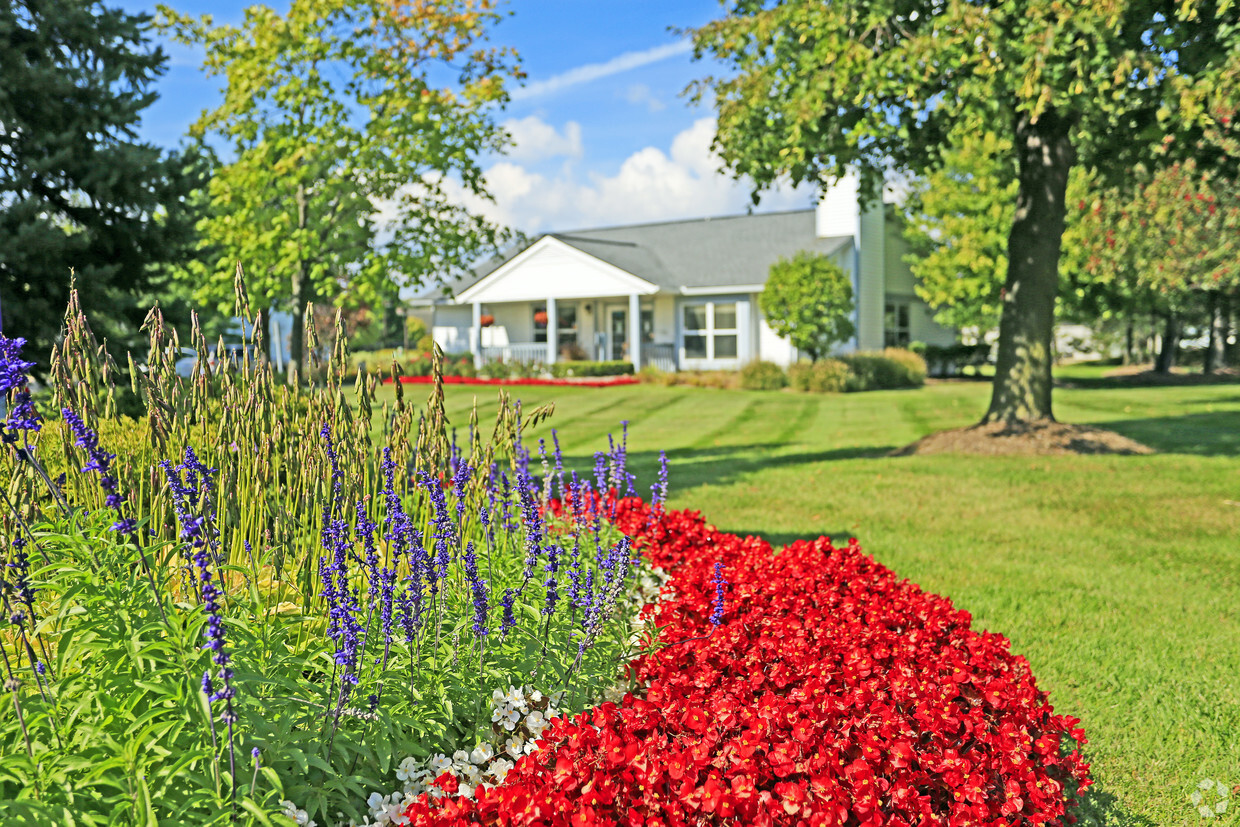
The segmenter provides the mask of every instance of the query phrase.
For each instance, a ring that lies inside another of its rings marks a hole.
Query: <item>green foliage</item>
[[[788,385],[788,378],[783,369],[775,363],[764,361],[753,361],[743,367],[740,372],[740,387],[749,390],[778,390]]]
[[[502,240],[500,229],[448,199],[449,180],[474,196],[486,198],[479,156],[502,149],[507,138],[492,116],[506,100],[505,79],[518,73],[514,54],[487,45],[486,30],[499,16],[492,1],[453,0],[428,7],[363,0],[295,0],[284,16],[262,5],[250,7],[241,26],[213,26],[210,16],[197,21],[162,6],[163,23],[183,43],[206,49],[206,72],[226,80],[224,104],[204,114],[194,127],[195,134],[215,136],[227,143],[234,159],[220,168],[210,183],[211,210],[201,226],[206,241],[220,256],[201,272],[199,299],[226,306],[230,301],[234,263],[245,265],[247,286],[263,308],[283,302],[299,317],[313,296],[334,300],[346,289],[349,300],[377,307],[393,301],[398,281],[410,284],[450,274]],[[302,361],[301,339],[295,332],[291,358]],[[457,81],[437,86],[446,77]]]
[[[926,372],[926,364],[922,357],[908,350],[889,348],[879,353],[858,352],[839,357],[850,371],[846,384],[846,391],[882,390],[921,387],[924,383]]]
[[[545,371],[541,363],[517,360],[507,361],[497,359],[485,362],[477,374],[482,377],[493,379],[506,379],[529,378],[543,375]]]
[[[132,137],[145,111],[157,99],[152,86],[166,69],[167,56],[149,41],[149,16],[106,7],[98,0],[65,0],[53,3],[19,0],[0,6],[0,150],[0,300],[5,334],[28,339],[41,366],[59,332],[59,317],[75,275],[83,304],[94,312],[96,326],[118,352],[134,341],[150,295],[161,292],[173,306],[167,267],[187,254],[193,239],[193,216],[184,199],[200,182],[202,169],[194,149],[169,154]]]
[[[629,375],[635,373],[631,362],[620,360],[612,361],[583,361],[557,362],[551,365],[551,375],[558,378],[571,377],[592,377]]]
[[[823,359],[810,365],[806,382],[806,390],[816,393],[837,393],[848,389],[849,382],[852,377],[849,365],[839,359]]]
[[[768,324],[777,335],[790,339],[794,346],[810,355],[812,361],[828,354],[832,344],[849,340],[855,333],[852,316],[854,310],[852,285],[848,274],[828,257],[802,251],[790,258],[781,258],[772,266],[765,287],[759,298],[759,304]]]
[[[1234,4],[1123,4],[1094,0],[1065,6],[1057,0],[1003,0],[985,5],[918,0],[898,6],[869,0],[837,3],[797,0],[766,3],[730,0],[722,17],[691,32],[696,54],[720,60],[731,72],[699,83],[697,97],[713,99],[719,127],[713,146],[729,172],[752,179],[757,192],[783,181],[829,184],[856,169],[865,198],[877,198],[887,172],[930,173],[943,167],[945,154],[956,145],[959,125],[988,125],[1012,147],[1004,165],[1016,174],[1018,202],[1011,221],[998,357],[988,419],[1011,421],[1051,417],[1051,344],[1060,246],[1070,171],[1078,164],[1105,181],[1119,181],[1140,163],[1160,164],[1195,153],[1194,139],[1223,121],[1239,99],[1234,57],[1240,45],[1240,8]],[[1234,166],[1232,153],[1213,151],[1206,154],[1211,163]],[[977,298],[994,295],[978,283]]]
[[[23,513],[0,513],[9,540],[33,525],[32,618],[0,631],[7,691],[0,695],[0,794],[6,824],[223,823],[283,823],[277,802],[290,798],[322,824],[342,813],[360,821],[368,794],[396,789],[395,767],[402,759],[471,746],[492,731],[487,700],[492,690],[526,682],[566,694],[559,708],[576,710],[616,683],[618,667],[633,655],[632,621],[639,606],[627,595],[639,562],[621,551],[623,577],[604,576],[605,555],[621,547],[621,537],[604,522],[546,517],[515,487],[501,487],[493,464],[520,482],[521,434],[549,415],[549,407],[523,411],[501,392],[489,440],[472,412],[467,444],[457,445],[443,405],[443,384],[434,385],[423,410],[405,403],[401,385],[379,406],[375,374],[364,374],[345,398],[350,356],[342,330],[320,388],[296,389],[276,381],[266,361],[224,364],[213,375],[202,362],[188,381],[170,370],[168,332],[157,312],[151,315],[151,360],[135,382],[145,413],[138,419],[115,419],[114,374],[73,302],[52,373],[55,408],[71,407],[98,431],[101,449],[117,454],[114,469],[126,514],[139,518],[143,550],[108,528],[115,519],[95,478],[79,472],[88,459],[57,420],[46,422],[30,452],[66,482],[56,496],[32,462],[7,450],[0,464]],[[203,639],[208,623],[183,519],[161,460],[177,461],[187,446],[214,470],[212,492],[190,508],[206,533],[202,556],[222,590],[221,614],[232,669],[237,721],[230,728],[201,690],[204,671],[221,680]],[[533,532],[564,556],[562,571],[606,585],[602,614],[589,622],[561,596],[557,612],[543,613],[556,588],[525,571]],[[347,592],[358,602],[351,614],[361,646],[353,668],[342,665],[337,605]],[[413,531],[443,565],[433,586],[414,578]],[[468,549],[489,590],[488,633],[479,633]],[[20,548],[10,540],[0,551],[0,571],[18,565]],[[425,607],[411,627],[401,618],[405,598]],[[395,609],[389,626],[381,580],[391,577]],[[563,481],[548,473],[540,495],[563,494]],[[504,595],[511,600],[515,626],[500,629]],[[434,502],[440,479],[454,480],[439,506]],[[489,529],[480,518],[484,503],[497,510]],[[453,461],[481,470],[454,476]],[[35,680],[36,661],[47,664],[46,680]],[[262,353],[261,341],[250,340],[247,353]],[[410,528],[397,533],[402,510]]]

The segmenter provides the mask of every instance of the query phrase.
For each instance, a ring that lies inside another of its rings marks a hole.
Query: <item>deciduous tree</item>
[[[783,178],[829,183],[855,165],[870,194],[893,169],[923,173],[940,167],[955,124],[967,121],[988,124],[1009,142],[1018,188],[1008,240],[996,374],[985,422],[1051,419],[1051,341],[1069,173],[1078,164],[1113,180],[1140,161],[1149,162],[1166,135],[1193,136],[1210,126],[1216,114],[1207,101],[1217,78],[1235,60],[1240,42],[1240,8],[1232,4],[1174,2],[1116,3],[1109,0],[991,0],[982,3],[959,0],[840,0],[729,0],[725,16],[692,32],[696,55],[717,57],[733,70],[730,76],[703,80],[697,91],[712,94],[719,115],[715,148],[731,172],[751,177],[759,191]]]
[[[814,362],[829,353],[832,345],[852,338],[855,332],[852,320],[854,309],[852,284],[848,274],[828,257],[803,251],[790,258],[780,258],[771,268],[763,291],[759,297],[759,304],[768,325],[779,336],[788,338],[798,349],[807,353]]]
[[[495,0],[294,0],[284,16],[265,6],[250,7],[241,26],[213,26],[210,17],[194,20],[160,8],[181,41],[205,45],[207,72],[226,79],[225,101],[198,120],[193,131],[225,142],[221,155],[231,156],[210,182],[211,211],[201,226],[206,242],[218,248],[222,259],[203,274],[202,297],[230,304],[233,262],[243,263],[251,296],[263,303],[280,303],[300,318],[313,297],[336,301],[351,295],[374,305],[391,298],[396,286],[448,275],[500,240],[502,231],[448,197],[453,188],[486,198],[479,155],[502,148],[507,138],[492,116],[506,100],[505,79],[519,74],[513,52],[487,45],[487,28],[499,19]],[[294,325],[291,362],[299,365],[304,358],[301,325]]]

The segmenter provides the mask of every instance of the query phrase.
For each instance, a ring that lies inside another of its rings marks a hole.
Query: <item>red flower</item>
[[[794,543],[775,557],[767,543],[719,533],[691,512],[654,512],[638,499],[615,500],[615,525],[634,538],[654,563],[673,569],[672,598],[647,611],[653,625],[663,628],[665,645],[631,664],[638,681],[648,683],[645,699],[631,696],[552,724],[535,754],[521,760],[500,786],[479,792],[477,800],[421,798],[407,810],[413,825],[610,825],[684,827],[711,824],[796,825],[857,825],[861,827],[1069,822],[1071,802],[1089,786],[1088,767],[1077,750],[1061,756],[1063,737],[1085,743],[1076,718],[1054,715],[1024,659],[1011,654],[1005,638],[969,630],[971,618],[944,598],[923,592],[864,556],[854,541],[841,550],[826,539]],[[724,563],[733,582],[724,623],[711,631],[714,563]]]

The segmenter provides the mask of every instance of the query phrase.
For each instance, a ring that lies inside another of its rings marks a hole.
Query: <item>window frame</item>
[[[745,296],[710,296],[683,300],[677,305],[678,355],[681,367],[710,369],[737,366],[743,358],[744,346],[748,340],[743,336],[748,307]],[[716,308],[722,305],[732,305],[733,327],[721,328],[716,326]],[[705,356],[690,356],[687,351],[686,339],[698,336],[705,338]],[[690,308],[703,308],[705,312],[704,328],[690,328],[687,323],[687,313]],[[735,341],[735,356],[718,356],[717,339],[723,337],[732,337]]]

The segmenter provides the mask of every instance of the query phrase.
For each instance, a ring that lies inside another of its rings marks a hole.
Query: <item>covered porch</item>
[[[546,236],[496,268],[457,296],[453,303],[463,328],[456,339],[474,356],[477,367],[498,360],[546,364],[574,360],[629,361],[636,370],[652,364],[668,370],[675,370],[674,297],[660,293],[659,286],[551,236]]]
[[[626,296],[603,296],[568,299],[549,296],[545,299],[503,302],[474,302],[469,305],[470,313],[466,341],[478,368],[489,362],[517,362],[549,365],[563,360],[630,361],[635,371],[649,365],[670,371],[676,369],[675,346],[670,335],[656,341],[656,297],[634,293]]]

